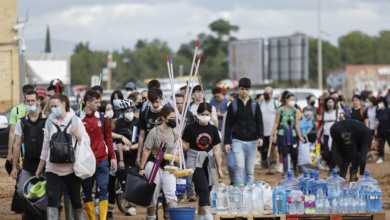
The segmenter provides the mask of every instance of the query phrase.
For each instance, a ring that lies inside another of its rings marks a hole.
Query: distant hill
[[[69,41],[59,40],[55,39],[51,39],[51,51],[52,53],[65,54],[73,54],[73,50],[75,46],[77,43]],[[44,52],[45,40],[44,38],[40,39],[36,39],[26,40],[25,44],[27,48],[26,53],[40,53]]]

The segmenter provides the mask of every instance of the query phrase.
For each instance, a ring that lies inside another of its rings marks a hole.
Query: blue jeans
[[[192,197],[193,193],[193,182],[187,175],[186,177],[186,192],[187,196],[191,195]]]
[[[97,195],[98,193],[99,201],[108,200],[108,192],[109,170],[109,165],[107,160],[105,160],[96,165],[96,170],[94,175],[93,176],[82,181],[82,185],[84,196],[84,202],[88,202],[93,201],[92,194],[93,189],[95,180],[96,180],[96,184],[98,188],[98,192],[96,192]]]
[[[225,153],[226,157],[226,163],[228,170],[228,172],[231,183],[235,183],[236,177],[235,179],[236,164],[235,157],[233,152],[229,152],[231,153]]]
[[[254,169],[257,150],[257,140],[255,141],[242,141],[237,139],[233,139],[232,142],[232,151],[234,154],[235,159],[236,163],[235,178],[236,176],[235,183],[241,184],[245,184],[247,182],[253,183],[254,177]],[[245,181],[244,178],[244,170],[245,172]]]

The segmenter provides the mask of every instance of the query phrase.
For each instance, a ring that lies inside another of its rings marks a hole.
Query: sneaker
[[[377,164],[382,163],[385,161],[381,158],[379,158],[376,162]]]
[[[136,215],[136,209],[134,207],[130,207],[125,213],[126,216],[132,216]]]
[[[284,167],[283,169],[283,164],[281,163],[280,162],[277,168],[277,172],[281,173],[285,172],[283,171]]]
[[[268,163],[268,161],[261,161],[260,164],[260,169],[263,170],[268,169],[269,168]]]
[[[187,202],[195,202],[197,198],[195,197],[197,196],[191,195],[187,195]]]

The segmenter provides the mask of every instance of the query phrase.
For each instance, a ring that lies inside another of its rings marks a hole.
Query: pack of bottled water
[[[333,169],[330,177],[325,180],[321,179],[318,171],[310,170],[312,171],[304,170],[304,175],[296,179],[292,177],[292,172],[288,170],[286,179],[281,180],[279,184],[274,187],[272,194],[272,208],[274,214],[309,214],[350,213],[382,212],[382,192],[378,184],[378,181],[371,177],[369,169],[365,171],[365,176],[358,181],[347,184],[344,178],[339,176],[337,169]],[[211,204],[211,209],[215,211],[241,211],[245,213],[262,213],[264,210],[264,194],[260,180],[254,184],[248,182],[244,185],[234,185],[226,186],[221,179],[217,185],[212,187],[210,194]]]

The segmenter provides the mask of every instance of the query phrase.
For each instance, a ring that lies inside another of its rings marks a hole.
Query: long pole
[[[318,87],[321,91],[323,88],[323,84],[322,59],[322,47],[321,30],[321,5],[320,7],[321,0],[317,0],[318,10]]]

